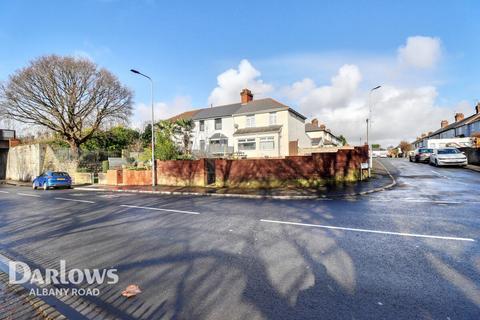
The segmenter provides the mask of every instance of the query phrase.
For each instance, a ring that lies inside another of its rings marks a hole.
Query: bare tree
[[[73,155],[78,157],[80,145],[88,139],[105,123],[111,121],[126,121],[131,114],[132,106],[132,92],[121,84],[117,77],[105,69],[99,67],[89,60],[53,55],[37,58],[28,66],[15,72],[4,85],[0,86],[0,113],[11,119],[26,123],[43,126],[61,135],[69,144]]]
[[[412,145],[408,142],[406,141],[402,141],[399,143],[399,147],[404,156],[405,157],[407,153],[413,149]]]

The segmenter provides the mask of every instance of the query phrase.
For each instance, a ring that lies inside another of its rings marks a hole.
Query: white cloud
[[[258,98],[262,97],[273,90],[273,86],[264,82],[259,78],[261,74],[258,70],[254,68],[248,60],[245,59],[240,62],[238,69],[229,69],[222,73],[217,78],[217,86],[211,93],[208,100],[209,104],[218,105],[240,102],[240,93],[243,88],[249,88],[257,99]]]
[[[414,88],[404,88],[393,86],[384,86],[380,89],[373,92],[370,97],[367,92],[351,86],[355,82],[341,81],[340,84],[332,81],[332,85],[314,88],[298,101],[299,110],[309,116],[316,117],[336,134],[343,134],[351,144],[365,143],[366,134],[366,121],[369,111],[368,105],[372,105],[372,129],[370,133],[370,138],[374,143],[378,143],[385,147],[398,144],[402,140],[412,141],[421,133],[435,130],[439,128],[441,119],[453,120],[454,112],[463,112],[467,114],[472,111],[464,104],[449,108],[437,105],[436,100],[438,93],[435,87],[429,86]],[[339,79],[337,74],[333,79]],[[316,95],[315,92],[322,92]]]
[[[317,110],[326,108],[331,109],[338,107],[343,107],[355,93],[362,78],[361,74],[357,66],[353,65],[343,65],[338,71],[338,72],[331,80],[331,85],[316,87],[312,80],[305,79],[301,82],[294,83],[291,88],[293,93],[297,96],[298,104],[302,107],[302,111],[308,114],[313,114]],[[304,92],[303,96],[298,96],[299,92]]]
[[[439,38],[430,37],[422,36],[415,36],[407,38],[406,44],[398,48],[398,59],[400,63],[418,68],[431,68],[435,66],[440,59],[441,55],[441,43]]]
[[[167,102],[158,102],[154,103],[154,113],[155,121],[166,119],[186,111],[192,110],[191,101],[190,97],[186,96],[177,96],[173,101]],[[133,112],[132,120],[130,125],[135,128],[142,129],[146,124],[151,122],[151,105],[143,103],[138,103],[134,105]]]
[[[417,36],[407,38],[405,44],[389,55],[377,56],[362,54],[356,57],[352,55],[313,55],[276,58],[261,63],[270,76],[281,79],[282,75],[288,74],[286,81],[292,78],[304,79],[296,82],[287,82],[285,86],[276,88],[262,81],[260,71],[247,60],[242,60],[237,69],[230,69],[217,76],[218,86],[210,93],[209,102],[216,105],[237,102],[242,88],[249,87],[255,94],[255,99],[266,95],[276,97],[310,118],[316,117],[336,134],[342,134],[353,144],[365,143],[366,125],[365,121],[368,116],[368,105],[372,105],[372,130],[370,134],[370,140],[383,146],[396,145],[402,140],[412,141],[423,132],[433,131],[439,128],[441,119],[448,119],[451,123],[455,112],[472,113],[471,107],[464,103],[447,106],[439,105],[437,101],[438,93],[436,86],[439,82],[435,67],[439,62],[442,55],[441,41],[437,38]],[[373,92],[369,99],[369,88],[382,83],[382,88]]]

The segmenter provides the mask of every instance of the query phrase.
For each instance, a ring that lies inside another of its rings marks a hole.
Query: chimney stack
[[[323,124],[321,124],[320,127],[321,130],[326,130],[326,126]]]
[[[478,102],[476,106],[476,114],[479,114],[480,112],[480,102]]]
[[[444,128],[448,126],[448,121],[446,120],[442,120],[441,123],[441,128]]]
[[[315,118],[311,120],[311,124],[315,127],[318,127],[318,119]]]
[[[245,90],[244,88],[240,94],[241,96],[241,103],[244,104],[245,104],[253,100],[253,95],[251,91],[249,89],[245,88]]]
[[[460,121],[464,119],[464,114],[462,113],[456,113],[455,116],[455,122],[456,122]]]

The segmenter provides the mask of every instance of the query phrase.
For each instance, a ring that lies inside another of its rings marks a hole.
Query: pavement
[[[379,159],[396,180],[396,185],[384,191],[358,196],[331,198],[287,200],[230,198],[72,190],[28,190],[22,186],[0,185],[0,254],[39,269],[59,267],[59,260],[67,260],[67,270],[75,268],[114,268],[118,270],[119,283],[98,285],[99,296],[55,297],[75,310],[68,318],[137,319],[450,319],[480,319],[480,313],[480,196],[480,173],[460,168],[435,168],[425,164],[410,163],[403,159]],[[121,292],[130,284],[137,284],[142,292],[131,298],[122,297]],[[72,287],[90,288],[88,284],[81,283]]]
[[[114,186],[100,185],[76,186],[75,189],[85,191],[101,191],[156,194],[169,195],[203,196],[224,197],[230,197],[256,199],[277,199],[292,200],[343,197],[360,195],[383,190],[391,187],[395,185],[395,180],[384,165],[376,159],[373,161],[373,171],[372,178],[353,183],[338,183],[334,185],[327,185],[314,188],[298,188],[294,187],[284,188],[272,188],[259,189],[233,188],[201,187],[147,186]]]

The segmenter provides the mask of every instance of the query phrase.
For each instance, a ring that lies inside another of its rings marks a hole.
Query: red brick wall
[[[107,173],[106,178],[107,176],[107,184],[110,185],[121,185],[123,182],[123,174],[122,170],[108,170]]]
[[[152,185],[152,174],[151,170],[129,170],[125,169],[124,171],[123,169],[123,185]]]
[[[201,159],[199,160],[171,160],[163,161],[157,160],[157,184],[162,185],[189,186],[206,186],[205,159]]]
[[[9,147],[12,148],[16,146],[20,145],[20,143],[21,141],[17,139],[10,139],[9,142]]]
[[[220,186],[234,186],[249,185],[256,186],[281,184],[286,182],[297,183],[310,183],[314,184],[320,181],[330,181],[355,180],[360,171],[360,162],[368,162],[368,152],[366,147],[359,147],[352,150],[340,150],[336,153],[315,153],[310,156],[291,156],[284,159],[256,159],[234,160],[216,160],[216,183]]]
[[[335,153],[315,153],[310,156],[291,156],[284,159],[261,159],[227,160],[219,159],[215,160],[215,173],[217,186],[275,186],[279,184],[288,183],[316,184],[320,181],[336,181],[355,180],[359,172],[361,162],[368,162],[368,156],[367,147],[357,147],[353,150],[340,150]],[[205,186],[207,178],[206,159],[198,160],[181,160],[157,161],[157,184],[161,185],[184,186]],[[107,175],[108,184],[117,185],[151,185],[151,170],[108,170]]]

